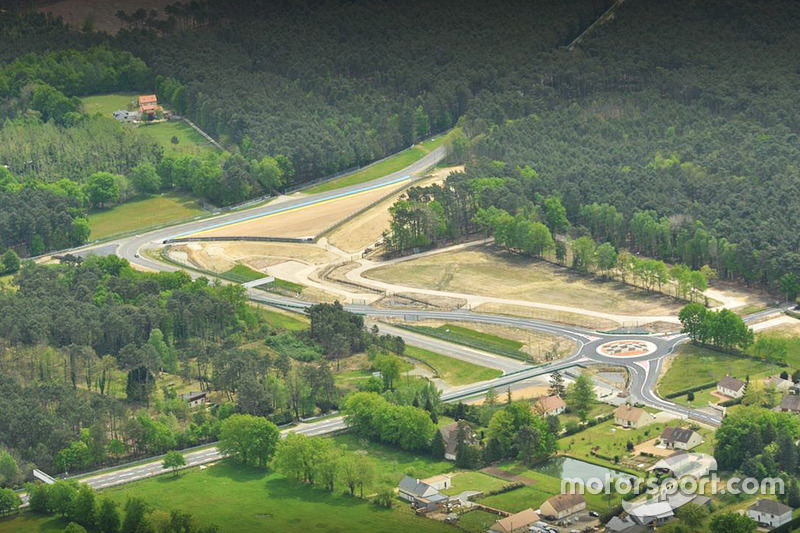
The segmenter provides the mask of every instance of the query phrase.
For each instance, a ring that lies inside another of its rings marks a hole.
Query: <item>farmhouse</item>
[[[532,407],[533,407],[535,413],[544,416],[556,416],[562,414],[566,408],[566,404],[560,396],[556,395],[552,395],[550,396],[544,396],[537,398]]]
[[[472,445],[478,442],[473,433],[471,426],[465,421],[461,420],[450,424],[440,428],[445,444],[445,459],[452,461],[456,460],[458,446],[461,442],[459,441],[460,435],[465,444]]]
[[[697,446],[702,442],[702,438],[699,433],[690,429],[674,427],[666,427],[661,434],[659,438],[659,444],[669,449],[689,450]]]
[[[747,511],[748,516],[761,526],[773,528],[784,524],[792,519],[792,508],[777,501],[765,499],[758,499],[755,504],[749,507]]]
[[[157,96],[153,94],[154,95],[143,95],[138,97],[139,109],[142,120],[154,120],[160,112],[164,112],[160,105],[158,105]]]
[[[800,413],[800,396],[795,395],[791,394],[787,394],[782,397],[779,407],[779,410],[783,412],[791,412],[796,414]]]
[[[574,494],[560,494],[552,497],[545,501],[540,507],[540,511],[542,515],[553,519],[561,519],[586,509],[586,502],[584,496],[575,492]]]
[[[181,398],[187,402],[192,408],[205,404],[206,398],[206,392],[191,392],[190,393],[181,395]]]
[[[626,404],[617,407],[614,416],[615,424],[628,428],[632,428],[637,429],[647,424],[652,420],[652,416],[643,409]]]
[[[737,379],[730,376],[726,376],[719,381],[717,385],[717,389],[718,393],[731,398],[739,398],[744,395],[745,383]]]
[[[498,521],[493,525],[491,526],[490,531],[498,533],[509,533],[521,531],[527,531],[529,527],[540,519],[539,515],[532,509],[530,508],[509,516]]]

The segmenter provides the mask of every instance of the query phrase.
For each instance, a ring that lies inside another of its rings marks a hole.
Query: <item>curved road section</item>
[[[448,403],[483,394],[491,388],[503,388],[539,376],[574,367],[600,363],[621,366],[629,371],[630,400],[716,427],[721,422],[719,416],[673,403],[660,398],[653,392],[663,360],[680,344],[689,340],[686,335],[615,335],[598,333],[581,328],[516,317],[478,313],[466,310],[446,311],[408,311],[373,308],[365,305],[346,305],[349,311],[374,318],[392,317],[407,320],[433,319],[501,325],[557,335],[573,340],[577,347],[575,353],[562,360],[537,366],[514,360],[506,361],[491,354],[429,338],[413,338],[410,332],[396,330],[412,344],[420,344],[451,356],[502,370],[504,374],[496,379],[444,390],[441,398]],[[154,231],[104,244],[104,248],[115,247],[117,255],[138,266],[156,271],[176,271],[180,268],[145,257],[145,250],[156,247],[167,240],[270,215],[286,209],[305,207],[372,188],[407,182],[414,175],[422,172],[444,158],[444,148],[437,148],[410,167],[370,182],[323,193],[288,200],[275,206],[266,205]],[[99,472],[81,480],[100,489],[152,476],[162,472],[162,461],[157,458],[150,462],[106,472]],[[296,432],[312,436],[326,434],[344,429],[346,424],[340,415],[287,429],[281,433]],[[274,296],[255,289],[247,289],[251,300],[289,310],[301,311],[313,304],[299,300]],[[219,460],[220,455],[216,447],[186,452],[187,464],[194,466]],[[762,312],[746,318],[749,322],[780,310],[776,309]],[[187,269],[190,275],[200,275]]]

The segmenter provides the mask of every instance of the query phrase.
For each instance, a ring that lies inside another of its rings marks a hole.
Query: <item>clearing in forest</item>
[[[567,306],[619,315],[664,316],[677,314],[681,307],[681,303],[665,296],[650,294],[615,281],[605,282],[578,274],[564,268],[490,249],[479,250],[469,249],[431,255],[376,268],[365,272],[364,277],[388,283],[423,289],[430,289]]]

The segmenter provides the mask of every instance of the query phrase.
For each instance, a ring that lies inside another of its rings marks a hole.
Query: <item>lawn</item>
[[[546,500],[554,495],[561,494],[562,488],[562,479],[542,474],[533,470],[524,470],[518,474],[534,480],[535,484],[500,494],[486,497],[478,500],[481,504],[500,509],[512,513],[519,512],[528,508],[537,509]],[[607,510],[609,506],[603,495],[594,495],[587,492],[585,496],[588,508],[600,512]],[[518,468],[516,462],[501,466],[501,468],[511,467],[516,473]],[[620,500],[618,495],[614,495],[614,503]]]
[[[455,467],[454,463],[442,460],[438,461],[423,453],[416,453],[408,452],[392,447],[362,439],[351,433],[346,433],[330,438],[336,443],[345,447],[351,451],[362,453],[371,458],[375,466],[376,477],[375,486],[396,486],[402,477],[407,474],[420,479],[453,471]]]
[[[270,325],[276,328],[291,331],[300,331],[308,329],[309,325],[308,319],[303,315],[270,309],[263,307],[257,307],[258,311],[267,321]]]
[[[631,455],[627,450],[628,441],[636,445],[652,439],[658,437],[666,426],[686,426],[688,422],[681,420],[673,420],[668,423],[654,422],[638,429],[623,429],[615,426],[612,419],[574,434],[559,439],[559,449],[568,456],[616,469],[633,471],[637,463],[647,463],[647,459]],[[692,451],[703,453],[713,453],[713,432],[702,428],[698,432],[703,436],[705,442]],[[592,454],[592,450],[601,456],[609,458],[619,456],[622,464],[616,464],[611,460],[607,460]]]
[[[453,496],[467,490],[481,491],[485,493],[499,489],[511,483],[511,482],[479,472],[469,471],[456,474],[452,478],[452,485],[450,489],[440,491],[444,494]]]
[[[171,121],[138,126],[140,131],[147,134],[162,146],[167,153],[201,152],[213,149],[204,138],[186,123],[182,121]],[[173,136],[178,138],[178,144],[171,143]]]
[[[442,144],[446,138],[446,135],[439,135],[378,162],[370,165],[359,170],[328,182],[313,186],[303,191],[308,194],[320,193],[373,180],[401,170],[411,165]]]
[[[494,369],[488,368],[446,356],[410,345],[406,345],[405,354],[419,360],[423,361],[433,367],[438,373],[441,378],[449,385],[463,385],[481,381],[493,379],[502,375],[501,371]]]
[[[467,328],[450,324],[446,324],[436,327],[406,325],[402,324],[398,326],[418,333],[481,350],[519,359],[528,359],[529,355],[520,350],[524,343],[514,340],[504,338]]]
[[[255,270],[241,263],[235,265],[233,268],[223,273],[222,276],[231,280],[244,283],[261,279],[268,277],[263,273]]]
[[[772,328],[764,331],[756,335],[756,340],[761,335],[766,334],[779,336],[785,338],[788,342],[788,348],[786,362],[790,367],[788,370],[790,374],[796,369],[800,368],[800,321],[795,322],[782,325],[776,328]]]
[[[112,499],[124,503],[129,496],[137,496],[145,499],[156,510],[178,509],[192,513],[203,525],[216,524],[224,531],[320,531],[339,532],[350,531],[391,532],[403,529],[436,532],[450,531],[444,524],[415,516],[407,506],[399,503],[391,510],[382,509],[358,499],[343,495],[339,492],[331,493],[289,481],[275,473],[222,463],[203,470],[193,470],[177,477],[165,475],[103,492]],[[0,524],[0,532],[41,531],[63,529],[65,523],[55,519],[32,520],[35,515],[26,515]]]
[[[488,512],[478,510],[474,510],[459,516],[458,525],[465,530],[474,533],[485,533],[500,517]]]
[[[91,231],[90,240],[102,239],[117,234],[135,231],[188,219],[205,213],[197,205],[192,197],[174,193],[169,193],[127,202],[109,209],[100,210],[90,213],[89,220]]]
[[[754,377],[762,377],[779,373],[782,369],[775,365],[762,361],[718,352],[690,344],[686,344],[681,347],[666,373],[662,376],[658,386],[658,391],[662,396],[694,386],[715,382],[728,375],[744,380],[747,376]]]
[[[115,111],[128,109],[128,104],[137,100],[137,93],[112,93],[114,94],[95,95],[81,98],[84,113],[92,115],[98,113],[109,117]]]

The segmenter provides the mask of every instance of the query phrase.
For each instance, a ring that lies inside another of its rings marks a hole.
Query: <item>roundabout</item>
[[[657,346],[652,342],[646,340],[636,339],[628,339],[624,340],[617,340],[604,343],[597,347],[597,353],[605,357],[622,358],[630,358],[650,355],[656,352]]]

